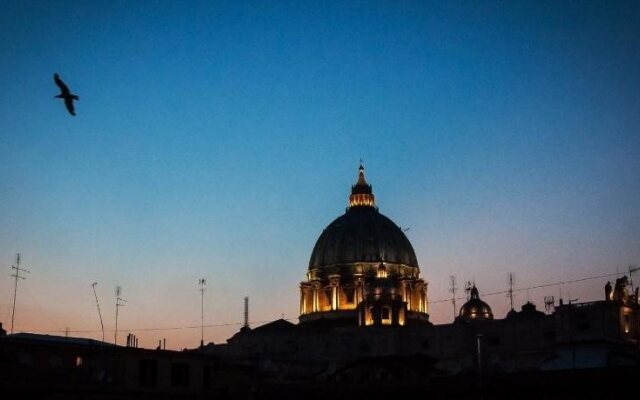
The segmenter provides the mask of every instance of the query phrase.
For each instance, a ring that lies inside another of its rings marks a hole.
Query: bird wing
[[[58,74],[54,74],[54,80],[56,84],[60,89],[63,94],[65,93],[69,93],[69,90],[65,83],[61,80]]]
[[[65,105],[70,114],[75,116],[76,115],[74,109],[73,99],[71,97],[67,97],[64,99]]]

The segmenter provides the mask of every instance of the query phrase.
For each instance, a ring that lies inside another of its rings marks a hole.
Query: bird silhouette
[[[59,74],[55,73],[54,76],[54,80],[56,84],[60,89],[61,93],[53,97],[63,99],[66,107],[68,111],[71,115],[75,116],[74,106],[73,101],[75,100],[79,100],[78,96],[70,93],[70,91],[67,86],[60,78]]]

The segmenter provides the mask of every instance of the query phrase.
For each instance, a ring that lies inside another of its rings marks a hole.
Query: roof
[[[5,336],[0,340],[5,341],[11,341],[30,342],[35,344],[39,343],[44,344],[63,344],[79,346],[114,346],[113,344],[92,339],[87,338],[71,337],[51,335],[41,334],[23,332]]]
[[[251,332],[254,333],[264,333],[285,332],[290,332],[293,328],[294,330],[296,325],[284,319],[279,319],[252,329]]]

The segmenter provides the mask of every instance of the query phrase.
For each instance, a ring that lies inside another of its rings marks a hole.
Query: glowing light
[[[375,204],[374,195],[372,194],[361,193],[358,193],[350,195],[349,200],[349,207],[364,206],[374,206]]]
[[[338,306],[338,297],[337,288],[336,286],[332,286],[332,310],[336,310]]]
[[[382,263],[378,266],[377,273],[377,278],[387,278],[387,273],[385,265]]]

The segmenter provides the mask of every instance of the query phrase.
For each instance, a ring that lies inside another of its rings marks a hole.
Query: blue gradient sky
[[[506,273],[515,272],[518,287],[620,271],[640,262],[640,3],[631,1],[524,2],[250,2],[54,2],[4,2],[0,22],[0,130],[0,261],[5,274],[0,280],[0,320],[9,326],[13,283],[8,275],[17,250],[31,272],[19,289],[16,330],[99,329],[90,283],[96,281],[107,329],[113,329],[113,288],[120,284],[128,301],[118,324],[124,329],[199,325],[198,278],[206,277],[205,324],[222,324],[240,321],[243,296],[250,295],[252,321],[298,316],[298,284],[303,278],[312,248],[322,229],[343,212],[362,157],[382,212],[408,231],[433,300],[446,298],[449,274],[457,275],[460,283],[474,278],[482,293],[506,289]],[[606,279],[518,294],[518,304],[529,299],[541,305],[543,295],[599,299]],[[200,339],[197,328],[168,331],[136,331],[143,346],[154,346],[158,338],[167,336],[169,347],[195,346]],[[66,114],[51,77],[57,71],[79,97],[76,118]],[[451,321],[450,304],[434,303],[430,312],[435,323]],[[207,328],[206,339],[220,342],[237,330],[237,326]],[[507,301],[502,295],[487,298],[499,317],[506,313]]]

